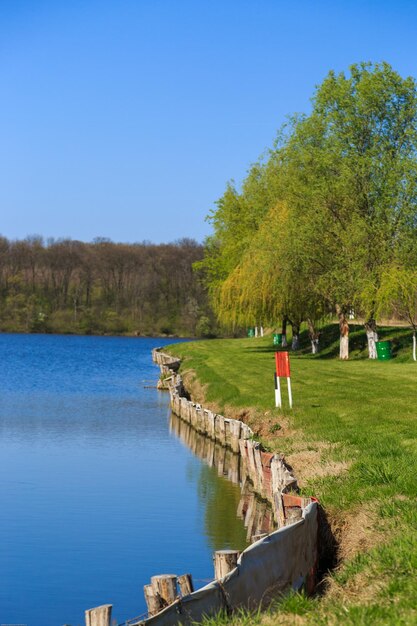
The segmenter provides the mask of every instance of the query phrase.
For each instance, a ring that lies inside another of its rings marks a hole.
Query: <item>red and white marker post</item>
[[[275,378],[275,406],[281,408],[282,406],[281,388],[280,381],[280,377],[287,378],[287,380],[289,403],[290,408],[292,408],[292,396],[290,372],[289,352],[275,352],[275,363],[276,367]]]

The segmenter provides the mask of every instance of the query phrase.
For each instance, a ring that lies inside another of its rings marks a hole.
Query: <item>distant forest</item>
[[[92,334],[172,335],[189,336],[209,336],[215,332],[215,321],[208,305],[206,292],[193,269],[193,263],[203,258],[203,246],[190,239],[183,239],[173,243],[156,245],[151,243],[123,244],[97,238],[92,244],[65,239],[43,241],[42,237],[31,237],[13,242],[0,236],[0,332],[46,332]]]

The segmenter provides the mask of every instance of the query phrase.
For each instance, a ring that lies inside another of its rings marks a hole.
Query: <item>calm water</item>
[[[236,516],[241,490],[203,463],[169,429],[168,394],[143,387],[155,383],[160,371],[151,361],[151,348],[164,343],[162,339],[80,337],[27,335],[0,335],[0,624],[26,624],[30,626],[84,625],[84,610],[106,602],[114,605],[113,614],[118,623],[145,612],[142,588],[153,574],[192,572],[199,587],[212,575],[212,551],[224,547],[243,548],[247,531]]]

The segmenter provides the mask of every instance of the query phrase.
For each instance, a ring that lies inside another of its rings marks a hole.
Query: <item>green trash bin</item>
[[[282,341],[282,334],[278,333],[274,333],[273,336],[273,345],[281,345]]]
[[[388,360],[392,358],[391,349],[391,345],[390,341],[378,341],[377,343],[376,341],[376,346],[377,356],[378,360]]]
[[[249,328],[248,331],[248,337],[253,338],[255,336],[255,332],[254,328]]]

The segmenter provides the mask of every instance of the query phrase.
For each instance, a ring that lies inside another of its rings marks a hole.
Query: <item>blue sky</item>
[[[288,113],[308,112],[313,91],[330,69],[347,70],[350,64],[364,60],[387,61],[402,75],[417,76],[417,3],[413,1],[363,1],[199,0],[0,0],[0,233],[12,239],[38,233],[46,237],[67,237],[88,241],[99,235],[117,241],[171,241],[186,236],[202,241],[211,229],[204,219],[230,178],[240,182],[251,163],[269,146]]]

